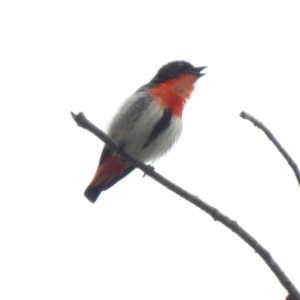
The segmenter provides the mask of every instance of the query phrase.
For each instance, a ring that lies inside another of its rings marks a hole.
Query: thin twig
[[[140,169],[150,177],[157,181],[175,193],[193,204],[206,212],[216,221],[218,221],[230,229],[246,242],[249,246],[253,248],[257,254],[261,256],[261,257],[273,272],[283,286],[288,292],[289,294],[293,295],[295,300],[300,300],[300,295],[297,289],[275,261],[267,250],[260,245],[256,240],[234,221],[229,218],[213,207],[204,202],[196,196],[195,196],[184,190],[159,174],[150,166],[143,163],[129,153],[122,147],[89,121],[86,118],[83,113],[76,114],[72,113],[71,114],[78,126],[82,127],[95,135],[115,151],[135,166]]]
[[[256,126],[263,131],[278,150],[283,156],[286,160],[292,169],[295,175],[299,185],[300,185],[300,174],[297,165],[291,157],[278,141],[274,136],[270,130],[261,122],[249,114],[243,111],[239,114],[241,118],[246,119],[253,123],[254,126]]]

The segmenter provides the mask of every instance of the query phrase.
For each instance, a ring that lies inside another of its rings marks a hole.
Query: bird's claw
[[[148,174],[149,173],[153,172],[155,169],[152,165],[147,165],[147,169],[149,169],[144,173],[143,177],[146,177]]]

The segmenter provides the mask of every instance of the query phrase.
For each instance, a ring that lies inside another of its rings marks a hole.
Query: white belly
[[[176,116],[172,116],[170,125],[145,147],[145,144],[154,127],[162,117],[164,112],[163,108],[156,104],[155,102],[151,101],[143,108],[143,105],[136,105],[136,101],[142,96],[144,96],[143,93],[136,93],[129,99],[123,105],[113,120],[111,127],[109,129],[109,135],[118,142],[124,144],[126,150],[133,154],[139,159],[145,162],[151,162],[163,155],[171,148],[180,136],[182,128],[182,122],[180,118]]]

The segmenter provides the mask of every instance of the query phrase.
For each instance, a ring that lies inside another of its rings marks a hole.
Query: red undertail
[[[116,157],[109,157],[99,165],[93,179],[85,191],[84,194],[91,202],[95,202],[103,190],[106,190],[130,173],[134,168],[134,167],[126,162],[120,160]]]

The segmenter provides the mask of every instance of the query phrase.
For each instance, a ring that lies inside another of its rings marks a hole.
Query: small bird
[[[126,150],[143,162],[152,162],[167,152],[179,138],[182,128],[182,113],[186,103],[194,89],[194,85],[199,78],[205,74],[200,72],[207,67],[194,67],[191,63],[184,61],[173,61],[161,67],[151,81],[141,87],[131,96],[125,101],[113,119],[108,130],[108,135],[121,145]],[[84,193],[88,200],[94,203],[97,199],[102,191],[106,190],[133,171],[135,167],[121,157],[108,147],[104,146],[100,159],[100,161],[94,177]]]

